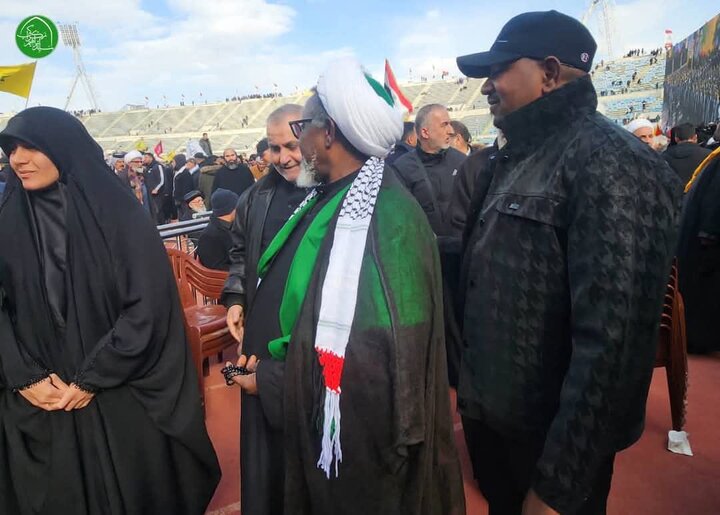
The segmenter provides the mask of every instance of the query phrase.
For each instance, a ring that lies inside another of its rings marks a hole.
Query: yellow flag
[[[134,145],[135,149],[141,152],[143,152],[147,151],[148,147],[143,138],[140,138],[140,139],[136,141]]]
[[[0,90],[26,98],[29,97],[35,71],[36,62],[30,62],[32,63],[12,66],[0,66]]]

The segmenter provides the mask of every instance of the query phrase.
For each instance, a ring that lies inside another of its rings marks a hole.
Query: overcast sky
[[[505,1],[487,0],[411,0],[64,0],[3,0],[0,9],[0,64],[17,64],[29,61],[16,47],[14,35],[18,23],[28,15],[42,14],[58,22],[78,22],[82,45],[82,55],[102,109],[115,110],[127,104],[144,104],[146,95],[152,108],[166,101],[176,106],[184,93],[186,103],[223,100],[231,96],[274,90],[274,83],[285,94],[312,86],[325,65],[336,56],[353,54],[381,81],[384,59],[388,57],[400,81],[427,75],[445,70],[456,76],[455,56],[488,49],[503,24],[511,17],[524,11],[554,9],[581,18],[590,0]],[[616,44],[617,49],[662,47],[665,28],[673,29],[676,43],[720,11],[720,4],[712,1],[684,0],[615,0]],[[39,61],[29,105],[43,104],[63,107],[75,73],[72,52],[60,45],[53,54]],[[25,99],[0,92],[0,113],[23,109]],[[75,93],[70,109],[89,108],[89,100],[82,89]]]

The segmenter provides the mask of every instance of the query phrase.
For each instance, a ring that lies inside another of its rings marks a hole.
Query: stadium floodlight
[[[615,5],[613,0],[590,0],[590,3],[582,18],[582,23],[590,28],[590,24],[591,20],[595,20],[597,24],[600,38],[604,44],[607,57],[611,58],[615,58],[614,47],[614,43],[616,36],[615,18],[614,14],[615,10]]]
[[[60,24],[59,27],[60,32],[62,41],[65,46],[73,48],[77,48],[81,46],[79,35],[77,29],[77,24]]]
[[[65,109],[67,110],[76,88],[79,81],[84,88],[94,110],[98,111],[99,109],[95,93],[88,75],[85,69],[80,50],[81,44],[77,23],[64,24],[60,23],[58,26],[64,46],[72,49],[75,64],[76,72],[71,88],[66,100]]]

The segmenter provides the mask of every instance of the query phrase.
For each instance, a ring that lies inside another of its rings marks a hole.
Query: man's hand
[[[95,395],[80,389],[78,386],[72,383],[65,391],[62,397],[54,406],[55,409],[69,411],[76,409],[80,409],[84,408],[91,402]]]
[[[244,325],[244,318],[243,307],[240,305],[233,305],[228,310],[226,318],[227,325],[230,332],[233,337],[238,343],[242,344],[244,332],[243,323]]]
[[[232,380],[237,384],[248,394],[253,395],[257,395],[258,393],[256,378],[256,372],[259,361],[254,355],[248,359],[245,355],[241,355],[237,362],[237,367],[244,367],[252,373],[247,375],[238,375],[233,377]],[[228,362],[229,366],[232,363]]]
[[[46,379],[28,388],[23,389],[18,392],[22,396],[35,407],[48,411],[53,411],[59,409],[55,406],[62,398],[65,392],[69,389],[68,385],[61,380],[56,374],[51,374]]]
[[[531,489],[528,493],[523,504],[522,515],[558,515],[560,514],[548,505]]]

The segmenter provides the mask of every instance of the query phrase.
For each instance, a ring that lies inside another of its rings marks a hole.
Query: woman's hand
[[[237,384],[248,394],[253,395],[257,395],[258,392],[256,378],[256,372],[259,361],[254,355],[248,359],[246,355],[241,355],[237,362],[237,367],[244,367],[252,373],[247,375],[238,375],[233,377],[232,380]]]
[[[48,411],[54,411],[61,408],[56,407],[69,387],[55,374],[50,374],[50,376],[30,387],[23,389],[18,392],[22,396],[35,407]]]
[[[62,397],[54,406],[55,409],[69,411],[85,408],[92,400],[96,394],[94,394],[81,389],[75,384],[73,383],[65,390]]]

